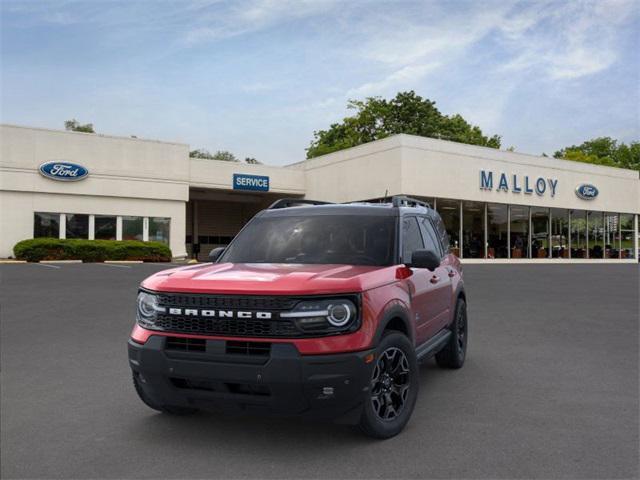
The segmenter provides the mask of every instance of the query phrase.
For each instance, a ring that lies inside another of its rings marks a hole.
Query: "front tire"
[[[466,352],[468,337],[468,327],[466,306],[466,302],[461,298],[457,300],[454,319],[450,327],[452,333],[445,347],[435,355],[436,362],[441,368],[458,369],[463,366],[466,356]]]
[[[400,332],[390,331],[385,333],[375,352],[375,363],[365,401],[359,427],[365,434],[374,438],[383,439],[392,437],[401,432],[408,422],[414,409],[419,389],[418,366],[413,346],[407,337]]]

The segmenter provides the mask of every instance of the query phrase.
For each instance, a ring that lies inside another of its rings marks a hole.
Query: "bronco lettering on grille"
[[[217,318],[262,319],[272,319],[272,312],[252,311],[215,310],[204,309],[174,308],[172,307],[167,309],[170,315],[189,316]]]

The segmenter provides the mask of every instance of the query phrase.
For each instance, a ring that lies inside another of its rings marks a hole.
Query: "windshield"
[[[307,216],[260,217],[251,221],[234,240],[221,257],[220,262],[247,263],[340,264],[382,266],[392,265],[394,261],[394,251],[396,216],[313,215]]]

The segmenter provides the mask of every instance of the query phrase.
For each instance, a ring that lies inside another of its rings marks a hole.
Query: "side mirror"
[[[440,257],[434,252],[431,250],[422,249],[412,252],[411,264],[407,266],[414,268],[425,268],[431,271],[433,271],[440,266]]]
[[[212,263],[216,263],[218,259],[222,254],[225,250],[225,248],[223,247],[218,247],[213,249],[212,249],[209,254],[209,259]]]

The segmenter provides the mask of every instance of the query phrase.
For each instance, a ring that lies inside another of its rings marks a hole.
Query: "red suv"
[[[439,366],[458,369],[464,364],[467,341],[466,299],[459,260],[448,252],[448,238],[441,217],[425,203],[405,197],[394,197],[391,203],[328,204],[306,200],[280,200],[254,217],[227,247],[212,250],[209,263],[162,271],[142,281],[137,299],[137,321],[127,345],[135,389],[144,403],[153,409],[172,414],[187,414],[203,409],[309,416],[359,425],[366,434],[384,439],[400,433],[412,414],[419,390],[418,362],[434,355]]]

